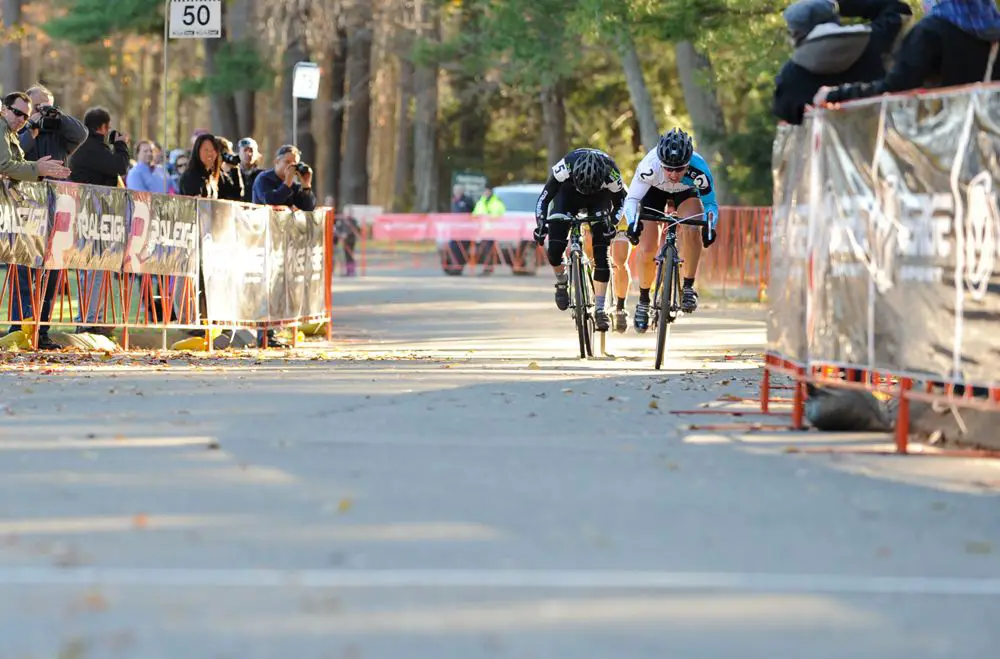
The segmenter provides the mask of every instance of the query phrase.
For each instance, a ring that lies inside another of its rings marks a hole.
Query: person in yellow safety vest
[[[473,216],[482,216],[486,215],[496,217],[503,216],[506,212],[506,208],[502,200],[494,194],[491,186],[486,186],[481,197],[476,204],[473,210]],[[494,249],[494,240],[484,240],[477,245],[478,256],[477,261],[483,264],[483,275],[492,274],[495,257],[492,253]]]
[[[485,187],[482,195],[476,204],[473,211],[473,215],[484,215],[501,216],[506,212],[506,208],[502,200],[494,194],[492,187]]]

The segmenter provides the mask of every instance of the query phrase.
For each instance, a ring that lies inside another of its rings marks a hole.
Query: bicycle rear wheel
[[[675,317],[672,310],[677,302],[677,284],[678,270],[676,262],[676,246],[669,245],[665,248],[660,270],[660,277],[657,294],[659,301],[656,351],[654,363],[654,369],[659,370],[664,362],[670,325]]]
[[[589,343],[587,329],[587,312],[581,256],[579,252],[572,252],[570,260],[570,279],[573,289],[574,318],[578,333],[580,359],[587,358]]]

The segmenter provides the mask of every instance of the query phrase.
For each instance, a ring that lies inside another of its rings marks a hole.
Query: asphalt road
[[[576,360],[572,323],[553,307],[549,279],[498,275],[491,277],[374,277],[338,281],[336,342],[293,355],[98,359],[96,363],[5,361],[0,378],[0,659],[126,657],[131,659],[544,657],[603,658],[966,658],[995,656],[1000,630],[1000,530],[996,494],[1000,471],[991,462],[812,455],[788,449],[819,441],[815,436],[692,430],[686,424],[725,421],[670,414],[729,396],[753,396],[764,339],[762,310],[710,302],[675,327],[666,371],[652,372],[652,335],[608,338],[609,358]]]

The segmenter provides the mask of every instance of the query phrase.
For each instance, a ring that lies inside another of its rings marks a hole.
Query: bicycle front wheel
[[[577,252],[572,252],[570,262],[570,280],[572,284],[573,292],[574,318],[578,333],[580,358],[584,360],[588,355],[589,342],[587,334],[587,310],[581,254]]]
[[[658,371],[664,362],[670,326],[674,318],[673,309],[677,302],[678,276],[676,246],[668,245],[664,251],[663,259],[660,270],[661,275],[658,292],[659,304],[657,323],[657,338],[654,368]]]

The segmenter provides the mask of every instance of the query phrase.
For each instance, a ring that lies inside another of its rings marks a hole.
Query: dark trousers
[[[11,312],[11,323],[27,318],[32,318],[36,321],[45,322],[51,321],[53,301],[59,276],[59,271],[50,271],[47,283],[42,298],[42,306],[40,315],[36,318],[33,312],[31,274],[34,269],[21,265],[17,265],[18,289],[17,294],[21,297],[19,302],[16,296],[12,301]],[[40,326],[39,331],[40,335],[47,335],[49,331],[49,326]],[[11,332],[22,329],[19,324],[12,324],[10,328]],[[35,269],[35,276],[41,276],[44,271]]]

